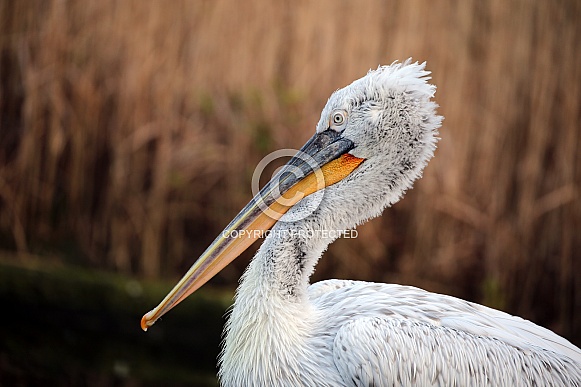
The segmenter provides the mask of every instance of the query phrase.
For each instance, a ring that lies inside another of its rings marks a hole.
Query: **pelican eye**
[[[347,121],[347,112],[343,110],[334,110],[331,115],[329,122],[329,126],[331,129],[339,131],[344,129]]]

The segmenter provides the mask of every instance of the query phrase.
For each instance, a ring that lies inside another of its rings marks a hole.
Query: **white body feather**
[[[320,230],[346,230],[380,214],[385,207],[397,201],[418,177],[434,151],[441,119],[435,112],[436,104],[430,101],[436,89],[427,83],[428,75],[422,64],[408,62],[380,68],[332,95],[323,112],[316,131],[325,131],[329,113],[340,107],[348,112],[350,121],[343,134],[358,145],[350,153],[366,160],[351,175],[325,190],[323,201],[308,217],[296,216],[312,209],[311,196],[305,198],[291,209],[273,228],[243,276],[227,326],[219,376],[223,386],[391,386],[396,385],[439,386],[581,386],[581,351],[563,338],[528,321],[479,305],[448,296],[430,293],[413,287],[352,281],[329,280],[309,286],[309,278],[318,260],[332,239]]]
[[[523,319],[489,308],[452,297],[428,292],[414,287],[354,281],[329,280],[310,285],[305,303],[288,306],[283,299],[271,304],[262,303],[260,296],[248,305],[237,304],[230,319],[228,345],[236,347],[237,357],[228,352],[222,360],[221,381],[226,386],[252,385],[307,386],[573,386],[581,385],[581,352],[572,344],[550,331]]]

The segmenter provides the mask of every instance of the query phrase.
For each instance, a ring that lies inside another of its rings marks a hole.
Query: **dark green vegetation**
[[[45,386],[57,385],[94,386],[173,386],[216,386],[216,362],[223,323],[223,316],[231,295],[210,292],[206,290],[198,292],[146,333],[140,329],[139,322],[143,313],[155,306],[169,289],[169,284],[140,282],[123,276],[56,265],[39,265],[15,266],[2,261],[0,265],[0,302],[2,313],[0,324],[0,386],[32,385]]]

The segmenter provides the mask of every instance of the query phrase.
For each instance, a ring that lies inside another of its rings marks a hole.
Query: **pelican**
[[[437,104],[432,101],[436,88],[428,83],[430,76],[424,64],[409,60],[380,67],[332,94],[323,110],[314,135],[243,209],[207,249],[157,307],[143,316],[141,325],[144,330],[220,271],[266,231],[270,231],[242,277],[226,327],[218,375],[222,386],[391,386],[396,385],[439,386],[581,386],[581,350],[562,337],[529,321],[474,303],[408,286],[345,280],[328,280],[309,285],[309,279],[323,252],[339,235],[380,214],[387,207],[398,201],[420,175],[434,152],[442,119],[436,112]]]

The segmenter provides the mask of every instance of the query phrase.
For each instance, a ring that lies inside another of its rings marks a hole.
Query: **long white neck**
[[[275,306],[284,303],[286,308],[293,304],[302,305],[307,301],[306,294],[310,276],[323,252],[332,240],[328,238],[324,238],[319,230],[313,228],[311,223],[302,220],[290,223],[279,222],[272,229],[242,277],[240,286],[237,291],[236,304],[243,306],[252,305],[254,310],[266,309],[271,310]]]
[[[331,241],[309,232],[309,223],[304,221],[289,223],[280,222],[273,228],[250,264],[241,281],[231,313],[226,326],[226,336],[220,363],[220,378],[225,385],[241,385],[250,380],[263,380],[265,385],[273,380],[271,373],[278,370],[265,369],[265,364],[272,364],[271,359],[278,359],[276,363],[281,366],[278,371],[300,376],[299,361],[306,348],[305,343],[311,333],[317,317],[314,309],[308,301],[307,292],[309,277],[323,251]]]

